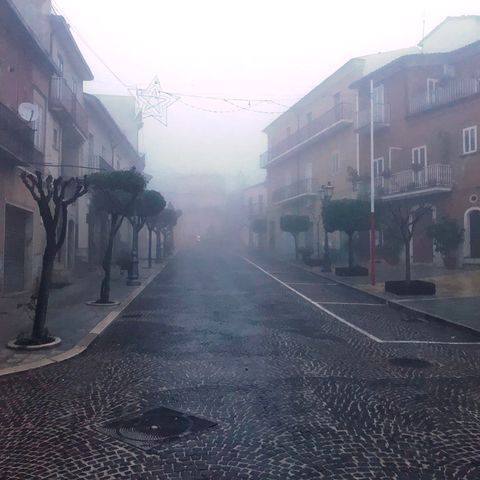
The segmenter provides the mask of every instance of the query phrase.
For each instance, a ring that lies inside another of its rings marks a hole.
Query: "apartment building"
[[[49,150],[45,127],[50,77],[58,72],[56,65],[23,19],[13,3],[9,0],[0,0],[0,204],[0,293],[7,294],[23,291],[32,288],[40,269],[43,250],[43,236],[36,204],[19,178],[22,169],[33,167],[43,172]]]
[[[93,95],[85,94],[85,104],[89,119],[88,147],[87,162],[88,171],[104,171],[123,170],[134,168],[141,173],[145,169],[145,156],[140,154],[107,108],[103,101],[105,96],[98,97]],[[78,244],[78,249],[86,254],[90,265],[99,265],[105,251],[108,225],[105,215],[90,208],[90,199],[88,195],[79,199],[79,208],[82,213],[79,220],[81,226]],[[132,231],[129,222],[124,221],[116,239],[115,254],[131,249]],[[135,137],[130,137],[136,144]]]
[[[266,185],[268,201],[268,243],[270,248],[279,252],[291,252],[293,248],[291,236],[280,231],[280,217],[285,214],[294,214],[305,215],[311,218],[312,224],[316,224],[321,214],[321,204],[319,198],[320,187],[329,182],[334,186],[334,198],[348,198],[354,196],[348,172],[358,170],[359,158],[359,133],[355,131],[358,105],[355,91],[350,88],[352,81],[357,79],[400,56],[419,51],[417,47],[407,49],[382,53],[352,59],[335,72],[264,129],[268,140],[268,150],[260,158],[260,167],[266,169]],[[316,245],[316,228],[312,228],[308,233],[301,235],[300,244]],[[336,233],[331,235],[333,248],[340,248],[340,235]],[[366,121],[365,112],[359,111],[361,121]]]
[[[412,199],[420,205],[431,205],[432,213],[421,221],[416,230],[412,243],[412,260],[418,263],[432,263],[440,260],[435,254],[432,240],[427,237],[425,229],[437,218],[446,215],[457,220],[465,229],[465,239],[462,254],[465,263],[480,263],[480,153],[477,134],[480,122],[480,40],[449,52],[409,55],[398,59],[368,75],[353,84],[358,91],[359,105],[370,113],[370,82],[373,82],[374,114],[374,171],[377,197],[386,202],[399,202]],[[360,174],[370,175],[370,130],[359,123],[356,128],[360,135]]]

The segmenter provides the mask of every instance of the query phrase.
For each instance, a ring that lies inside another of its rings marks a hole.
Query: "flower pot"
[[[449,256],[444,256],[443,259],[444,266],[448,269],[455,269],[457,266],[457,257],[454,255],[447,255]]]

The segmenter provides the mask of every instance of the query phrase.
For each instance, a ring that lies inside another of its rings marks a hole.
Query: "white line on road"
[[[337,305],[345,305],[366,306],[370,306],[383,307],[387,306],[386,304],[376,303],[370,303],[350,302],[340,302],[320,301],[319,301],[314,302],[318,304]]]
[[[377,337],[349,322],[343,318],[324,307],[319,302],[315,302],[306,296],[299,292],[264,269],[247,258],[245,257],[241,257],[247,262],[259,270],[291,291],[299,296],[306,301],[343,324],[364,335],[375,342],[385,344],[412,344],[435,345],[480,345],[480,342],[455,342],[439,341],[417,340],[384,340]]]
[[[325,283],[317,282],[313,283],[295,282],[285,282],[289,285],[307,285],[305,286],[311,285],[330,286],[337,286],[340,284],[334,283]]]

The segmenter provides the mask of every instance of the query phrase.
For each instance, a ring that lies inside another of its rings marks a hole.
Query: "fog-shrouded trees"
[[[168,255],[174,251],[174,229],[182,212],[174,209],[173,205],[170,202],[167,207],[158,216],[154,228],[157,236],[156,251],[156,263],[161,262],[162,257]]]
[[[138,196],[143,192],[146,186],[146,181],[142,174],[133,169],[97,173],[90,175],[89,180],[93,194],[92,201],[93,207],[99,211],[104,211],[108,216],[108,240],[102,263],[102,267],[104,271],[104,277],[101,284],[100,292],[100,296],[96,303],[103,304],[113,303],[110,300],[110,290],[111,268],[113,249],[115,237],[121,226],[125,217],[131,215],[132,209]]]
[[[358,199],[339,199],[329,201],[324,208],[324,222],[328,231],[337,231],[344,232],[348,237],[348,264],[350,270],[354,267],[354,260],[353,237],[356,232],[369,230],[369,202]]]
[[[46,236],[46,242],[42,262],[42,267],[35,308],[31,338],[26,340],[32,344],[40,344],[47,343],[50,339],[46,331],[47,310],[55,258],[62,247],[66,238],[68,219],[68,207],[74,203],[80,197],[86,194],[88,190],[88,184],[87,177],[81,178],[71,178],[65,181],[62,177],[54,178],[50,174],[44,178],[41,172],[30,173],[23,171],[20,177],[25,186],[29,191],[38,206]]]
[[[297,215],[283,215],[280,219],[280,227],[282,231],[290,233],[293,236],[295,248],[295,258],[298,259],[298,235],[309,230],[311,223],[309,217],[305,216]]]
[[[132,261],[136,262],[137,270],[136,274],[138,279],[138,235],[142,228],[147,224],[148,232],[148,265],[151,269],[151,261],[152,257],[151,253],[152,245],[152,236],[156,220],[160,214],[165,208],[166,202],[163,196],[158,191],[152,190],[147,190],[140,194],[137,198],[134,205],[134,209],[131,216],[129,216],[129,220],[132,225],[133,231],[132,254]]]

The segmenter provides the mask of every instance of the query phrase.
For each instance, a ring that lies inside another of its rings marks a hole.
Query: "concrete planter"
[[[407,285],[407,282],[403,280],[399,281],[385,281],[385,291],[391,293],[398,295],[404,296],[409,295],[435,295],[436,291],[436,287],[435,283],[418,280],[411,280]]]

